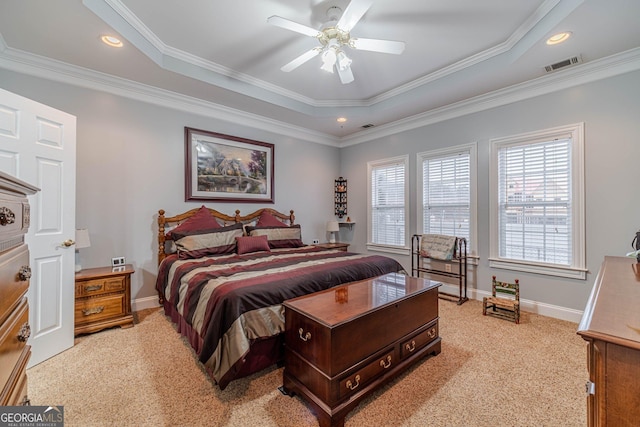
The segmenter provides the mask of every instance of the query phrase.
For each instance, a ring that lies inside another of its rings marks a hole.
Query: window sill
[[[586,280],[587,269],[573,267],[559,266],[547,264],[541,264],[522,261],[498,259],[494,258],[489,258],[489,266],[493,268],[498,268],[538,274],[542,274],[573,279]]]
[[[410,255],[411,249],[407,247],[402,247],[388,246],[370,243],[367,243],[367,250],[372,251],[389,253],[403,255]]]

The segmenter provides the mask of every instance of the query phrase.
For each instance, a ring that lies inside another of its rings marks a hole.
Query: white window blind
[[[490,266],[572,278],[586,279],[586,267],[584,197],[584,123],[492,140],[491,191],[491,247]]]
[[[406,243],[406,189],[407,157],[402,157],[369,164],[370,202],[370,213],[369,242],[378,245],[405,247]]]
[[[571,141],[569,137],[557,140],[504,147],[498,151],[498,175],[499,179],[498,194],[499,203],[500,257],[505,258],[566,265],[572,265],[572,229],[571,166]]]
[[[422,155],[422,229],[424,234],[434,234],[453,235],[467,239],[470,248],[471,206],[471,166],[469,150],[442,156],[429,157]]]

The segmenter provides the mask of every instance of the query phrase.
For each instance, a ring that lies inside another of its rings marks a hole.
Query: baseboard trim
[[[545,316],[576,323],[579,323],[583,315],[583,311],[568,308],[549,304],[536,301],[523,299],[521,297],[521,310]],[[467,298],[482,301],[483,297],[491,295],[491,292],[474,289],[467,289]],[[458,295],[459,290],[458,286],[443,284],[440,289],[444,292],[455,295]]]
[[[139,298],[132,301],[132,310],[133,312],[160,307],[157,296]]]

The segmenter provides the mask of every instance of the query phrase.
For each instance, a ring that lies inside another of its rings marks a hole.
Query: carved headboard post
[[[237,223],[241,223],[242,221],[240,214],[240,210],[238,208],[235,212],[235,222]]]
[[[295,221],[295,219],[294,210],[290,210],[290,215],[289,217],[290,225],[294,225]]]
[[[166,257],[165,251],[165,215],[164,217],[165,212],[162,208],[158,212],[158,264]]]

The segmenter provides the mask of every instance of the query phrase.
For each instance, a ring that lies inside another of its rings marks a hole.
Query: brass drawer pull
[[[346,383],[346,387],[350,389],[350,390],[354,390],[359,386],[360,376],[361,375],[356,375],[355,380],[354,378],[355,384],[352,383],[349,379]]]
[[[85,291],[88,292],[100,290],[102,287],[102,285],[91,285],[89,286],[85,286]]]
[[[304,332],[303,328],[299,328],[299,335],[300,339],[306,342],[307,341],[310,339],[311,339],[311,334],[310,332],[306,332],[303,337],[303,332]]]
[[[104,309],[106,307],[102,306],[98,306],[90,309],[86,309],[82,310],[83,314],[86,316],[97,314],[101,313]]]
[[[20,267],[18,274],[19,279],[22,281],[26,281],[30,279],[32,275],[31,268],[27,265]]]
[[[392,359],[391,355],[388,355],[386,359],[386,363],[385,364],[385,359],[380,360],[380,366],[384,368],[384,369],[388,369],[391,365],[391,361]]]
[[[412,340],[411,343],[407,343],[405,346],[405,347],[409,352],[413,352],[414,351],[416,347],[416,343],[415,340]]]
[[[30,337],[31,333],[30,325],[26,322],[22,325],[22,326],[17,336],[18,341],[22,342],[26,342],[29,337]]]
[[[430,329],[427,333],[428,337],[430,338],[434,338],[436,335],[436,330],[437,329],[434,328]]]
[[[0,225],[3,226],[9,225],[14,223],[15,221],[15,215],[9,208],[5,207],[1,207],[0,210]]]

